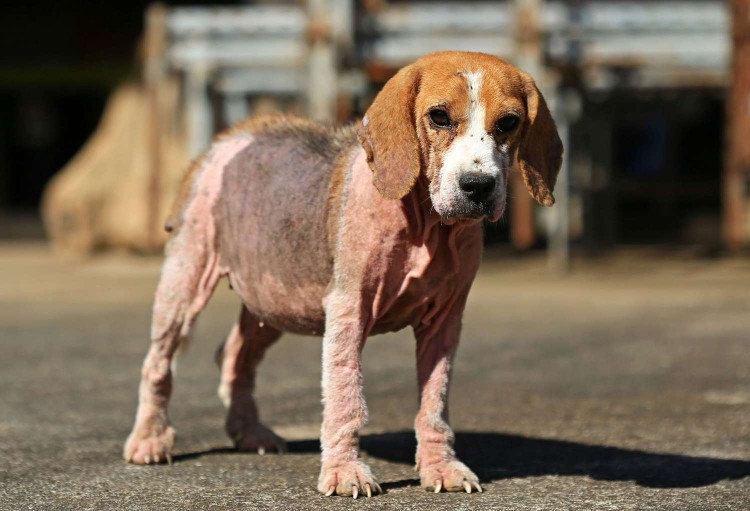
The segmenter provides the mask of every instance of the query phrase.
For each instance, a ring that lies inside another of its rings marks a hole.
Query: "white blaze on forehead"
[[[443,170],[443,178],[448,178],[464,172],[484,172],[491,173],[496,175],[499,171],[497,163],[497,150],[493,137],[487,133],[485,128],[487,109],[480,99],[480,94],[483,84],[483,76],[481,72],[462,73],[467,84],[469,101],[467,106],[466,129],[461,135],[454,140],[445,155]]]
[[[480,136],[480,138],[486,134],[484,129],[486,113],[486,106],[480,102],[479,95],[482,84],[482,72],[475,73],[466,73],[463,75],[467,82],[469,89],[469,99],[468,120],[469,124],[467,134],[471,136]]]

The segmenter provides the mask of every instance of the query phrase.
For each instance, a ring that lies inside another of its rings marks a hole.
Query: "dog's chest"
[[[426,326],[441,318],[452,305],[458,293],[473,281],[481,254],[481,233],[467,232],[462,235],[445,230],[423,244],[409,246],[405,253],[404,272],[391,272],[390,282],[383,283],[382,289],[391,291],[391,296],[386,291],[378,295],[374,307],[377,318],[374,329],[374,333],[396,330],[409,326],[415,327]]]

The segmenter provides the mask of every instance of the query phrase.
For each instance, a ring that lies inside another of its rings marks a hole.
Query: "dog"
[[[414,426],[418,442],[416,460],[423,488],[433,491],[483,491],[475,474],[455,456],[447,406],[451,362],[458,344],[462,313],[482,255],[482,220],[497,221],[505,211],[509,170],[519,169],[530,193],[541,205],[552,206],[555,180],[561,165],[563,148],[547,104],[530,76],[499,58],[482,53],[444,52],[424,56],[389,79],[358,125],[336,129],[291,116],[253,117],[216,137],[209,149],[191,165],[167,225],[170,235],[153,310],[150,348],[143,364],[136,422],[123,450],[125,459],[136,464],[170,462],[175,433],[168,420],[167,405],[172,390],[172,357],[223,276],[244,302],[239,319],[217,354],[222,369],[219,393],[228,408],[226,431],[239,450],[284,451],[284,441],[259,422],[253,395],[255,371],[267,348],[285,332],[323,336],[321,464],[317,490],[326,495],[354,496],[382,492],[368,466],[359,458],[358,433],[368,417],[362,389],[361,352],[368,336],[412,327],[416,338],[420,403]]]

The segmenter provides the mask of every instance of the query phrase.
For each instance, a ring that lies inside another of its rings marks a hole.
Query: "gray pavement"
[[[282,456],[235,453],[223,433],[223,410],[215,393],[218,374],[211,355],[239,312],[238,300],[223,286],[199,322],[190,349],[179,360],[171,417],[179,435],[174,466],[141,467],[125,464],[119,452],[133,420],[140,363],[146,349],[150,303],[160,263],[156,258],[104,256],[85,262],[54,258],[42,244],[0,244],[0,510],[54,509],[427,509],[590,510],[607,509],[750,509],[750,259],[709,260],[628,252],[583,265],[564,277],[547,274],[543,260],[487,256],[471,296],[451,394],[451,411],[459,455],[483,480],[484,494],[429,494],[420,489],[413,468],[414,437],[411,428],[416,406],[413,341],[409,332],[372,338],[365,349],[365,382],[371,420],[362,438],[363,453],[388,493],[371,499],[323,498],[315,490],[320,412],[320,344],[318,339],[287,336],[270,352],[259,374],[258,395],[263,419],[290,441],[291,453]]]

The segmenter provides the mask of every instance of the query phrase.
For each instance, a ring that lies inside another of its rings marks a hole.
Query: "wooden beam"
[[[731,63],[732,67],[732,80],[726,101],[726,117],[727,121],[725,163],[723,185],[723,240],[728,249],[734,249],[750,244],[750,0],[731,0],[733,54]]]
[[[516,51],[515,64],[528,73],[542,86],[543,79],[542,75],[543,71],[542,61],[543,55],[542,37],[540,23],[540,15],[544,0],[515,0],[516,24]],[[522,250],[531,248],[534,244],[536,239],[535,218],[535,205],[524,184],[519,172],[515,172],[511,179],[510,188],[512,196],[511,203],[510,236],[512,245],[517,249]]]

